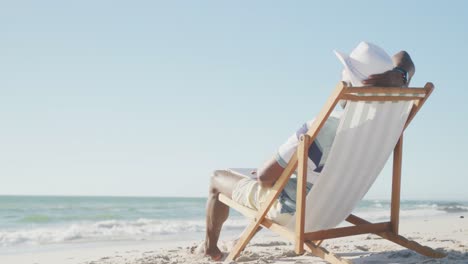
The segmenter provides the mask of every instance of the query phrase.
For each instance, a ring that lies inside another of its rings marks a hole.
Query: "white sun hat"
[[[344,53],[334,50],[335,54],[345,67],[342,74],[342,81],[350,82],[354,86],[363,86],[362,81],[366,79],[371,75],[385,72],[393,68],[392,58],[381,48],[369,42],[362,42],[348,55]]]

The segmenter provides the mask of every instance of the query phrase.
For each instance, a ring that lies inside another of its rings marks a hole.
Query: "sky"
[[[257,167],[272,156],[280,145],[299,127],[318,113],[340,78],[342,67],[333,52],[334,48],[348,53],[362,40],[382,46],[390,55],[405,49],[412,57],[417,69],[411,86],[422,87],[428,81],[435,83],[435,90],[406,132],[403,157],[402,199],[435,199],[468,200],[467,154],[468,144],[467,103],[468,91],[463,85],[467,71],[468,21],[466,1],[434,1],[429,4],[418,1],[154,1],[0,1],[0,195],[98,195],[203,197],[207,195],[209,179],[213,170],[234,167]],[[370,199],[389,199],[391,171],[387,165],[366,197]]]

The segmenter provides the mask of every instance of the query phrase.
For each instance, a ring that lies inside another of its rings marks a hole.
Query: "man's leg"
[[[223,256],[217,245],[223,223],[227,220],[229,213],[229,207],[218,200],[218,194],[222,193],[232,198],[232,192],[237,183],[244,178],[225,170],[217,170],[212,173],[208,199],[206,209],[206,227],[205,254],[211,256],[213,260],[218,260]]]

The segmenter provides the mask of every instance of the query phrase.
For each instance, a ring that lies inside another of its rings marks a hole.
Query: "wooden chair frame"
[[[432,83],[428,83],[422,88],[378,87],[348,87],[345,82],[340,82],[337,86],[307,133],[301,136],[298,148],[280,177],[274,185],[266,200],[268,201],[257,211],[250,209],[235,202],[225,195],[220,194],[218,200],[237,210],[252,220],[243,233],[241,237],[228,256],[226,262],[235,260],[261,226],[265,227],[294,242],[296,254],[303,254],[305,248],[315,255],[331,263],[352,263],[349,261],[329,252],[320,246],[323,240],[348,236],[372,233],[423,255],[434,258],[441,258],[447,255],[409,240],[399,234],[399,221],[403,138],[403,131],[393,151],[393,166],[390,222],[371,223],[352,214],[345,220],[355,226],[341,227],[306,233],[304,232],[306,187],[308,149],[311,144],[335,107],[340,100],[361,101],[390,101],[413,100],[413,105],[404,128],[405,129],[433,91],[434,87]],[[265,217],[268,211],[281,192],[296,169],[298,178],[296,208],[296,226],[294,232],[276,223]]]

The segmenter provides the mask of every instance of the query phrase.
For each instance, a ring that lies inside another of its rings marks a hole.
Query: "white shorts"
[[[238,203],[252,209],[257,210],[262,206],[271,190],[271,188],[262,187],[257,181],[249,178],[245,178],[240,180],[236,185],[233,190],[232,195],[232,199]],[[290,219],[294,215],[286,213],[281,213],[282,205],[277,198],[268,212],[267,217],[271,220],[281,225],[285,225],[289,223]]]

